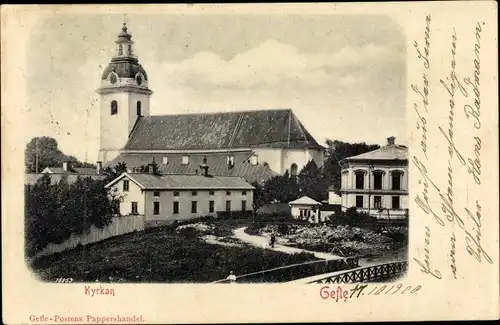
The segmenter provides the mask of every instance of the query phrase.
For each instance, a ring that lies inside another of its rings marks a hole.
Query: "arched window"
[[[137,116],[142,116],[141,111],[142,104],[141,101],[137,101]]]
[[[297,176],[298,168],[297,164],[293,163],[291,166],[290,171],[290,175],[291,177],[295,177]]]
[[[119,55],[123,55],[123,49],[122,44],[119,44]]]
[[[118,112],[118,105],[117,101],[113,100],[111,103],[111,115],[116,115]]]

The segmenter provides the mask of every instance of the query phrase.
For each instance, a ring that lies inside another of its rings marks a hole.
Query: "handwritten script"
[[[456,28],[450,28],[448,36],[448,55],[443,58],[442,53],[434,57],[436,64],[446,64],[446,73],[436,77],[437,73],[433,71],[433,21],[430,14],[425,17],[422,38],[413,42],[414,55],[417,60],[418,78],[411,85],[411,93],[413,100],[413,108],[416,115],[416,129],[420,146],[416,148],[410,160],[417,171],[418,191],[413,193],[411,198],[418,207],[414,215],[425,218],[423,259],[415,258],[413,260],[422,272],[438,279],[448,276],[456,280],[461,274],[456,252],[463,248],[474,263],[493,263],[492,259],[482,244],[483,240],[482,224],[483,216],[481,197],[476,194],[482,183],[482,170],[481,153],[483,142],[480,132],[482,126],[481,113],[481,37],[486,23],[479,21],[475,22],[474,27],[468,31],[469,35],[458,34]],[[439,242],[432,231],[435,227],[450,234],[445,238],[439,238],[440,243],[449,240],[446,266],[435,264],[432,255],[432,242]],[[430,147],[443,149],[445,159],[434,160],[429,153]],[[462,195],[466,191],[466,199],[457,200],[457,195]],[[440,136],[428,137],[428,132],[434,132]],[[447,118],[435,118],[445,112]],[[470,58],[468,65],[463,58]],[[438,179],[431,175],[443,175]]]

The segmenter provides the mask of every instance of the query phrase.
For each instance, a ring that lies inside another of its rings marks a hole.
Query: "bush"
[[[216,211],[217,218],[222,219],[248,219],[252,218],[253,212],[251,211],[218,211],[217,213]]]
[[[50,176],[45,175],[33,185],[25,185],[25,232],[26,254],[31,257],[51,243],[59,244],[68,239],[72,234],[81,235],[89,232],[92,226],[102,228],[109,224],[114,216],[118,216],[118,198],[104,188],[105,183],[101,180],[94,180],[90,178],[78,178],[75,183],[69,185],[66,178],[62,178],[59,183],[52,186]]]

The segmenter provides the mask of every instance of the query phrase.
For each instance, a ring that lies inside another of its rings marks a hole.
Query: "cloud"
[[[377,67],[393,63],[402,62],[402,56],[395,48],[373,44],[357,47],[347,46],[334,53],[321,53],[321,54],[301,52],[293,45],[281,43],[275,40],[267,40],[256,47],[238,54],[228,61],[224,60],[217,54],[207,51],[199,52],[187,59],[176,62],[163,62],[153,69],[162,71],[161,75],[166,77],[168,82],[174,84],[191,85],[197,87],[203,86],[209,88],[218,87],[240,88],[271,87],[288,83],[296,83],[303,87],[319,87],[325,84],[342,86],[365,82],[368,74]]]

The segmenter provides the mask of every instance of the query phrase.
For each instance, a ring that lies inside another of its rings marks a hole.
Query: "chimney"
[[[395,137],[393,136],[391,136],[387,138],[387,145],[394,145],[395,143]]]
[[[207,163],[207,159],[205,155],[203,158],[203,161],[201,165],[200,164],[200,168],[204,170],[204,176],[208,176],[208,171],[209,167]]]
[[[153,159],[151,163],[149,164],[148,165],[148,173],[151,174],[157,174],[157,165],[155,161],[155,160],[154,156]]]
[[[71,171],[71,163],[70,161],[67,161],[63,162],[63,170],[64,172],[68,172]]]
[[[97,161],[97,174],[100,174],[102,170],[102,163],[101,161]]]

